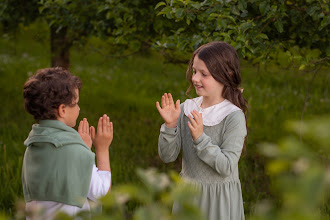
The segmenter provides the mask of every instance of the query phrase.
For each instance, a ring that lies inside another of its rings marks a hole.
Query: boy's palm
[[[95,132],[95,128],[93,127],[91,127],[91,137],[96,150],[108,150],[109,147],[113,139],[113,125],[108,116],[107,115],[103,115],[103,117],[100,117],[97,128],[97,133]]]
[[[181,112],[180,105],[180,100],[177,100],[175,104],[174,103],[171,93],[167,94],[166,93],[162,96],[161,107],[158,101],[156,104],[156,106],[161,116],[165,122],[166,126],[171,127],[175,127],[177,123],[177,121],[179,117]]]
[[[86,118],[85,118],[81,121],[80,122],[78,128],[78,132],[85,144],[90,148],[92,147],[92,139],[90,134],[90,130],[88,122]]]

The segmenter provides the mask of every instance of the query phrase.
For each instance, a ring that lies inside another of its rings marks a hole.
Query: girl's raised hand
[[[168,127],[176,127],[178,118],[179,118],[181,110],[180,107],[180,100],[177,100],[175,104],[174,103],[172,96],[169,92],[169,94],[165,93],[162,97],[161,103],[161,107],[158,101],[156,103],[157,110],[158,110],[161,116],[165,122],[165,125]]]
[[[78,132],[85,144],[90,148],[92,147],[92,140],[90,132],[89,124],[86,118],[84,118],[84,119],[80,121],[78,128]]]
[[[188,117],[190,121],[188,121],[188,126],[191,132],[193,139],[194,140],[198,139],[203,133],[203,122],[202,113],[199,113],[195,110],[194,109],[191,113],[191,114],[193,117],[193,118],[189,115]]]

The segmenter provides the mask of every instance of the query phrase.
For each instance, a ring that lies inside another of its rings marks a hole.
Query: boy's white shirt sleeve
[[[92,174],[90,186],[88,194],[88,198],[91,200],[95,201],[99,199],[100,197],[105,196],[108,192],[110,187],[111,177],[111,172],[107,171],[99,170],[98,169],[94,163]]]

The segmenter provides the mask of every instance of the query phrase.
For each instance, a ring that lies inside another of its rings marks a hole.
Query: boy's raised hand
[[[113,139],[113,124],[110,120],[108,116],[105,114],[99,119],[97,129],[97,133],[95,133],[95,129],[92,125],[91,130],[91,135],[95,149],[97,160],[97,166],[99,170],[102,170],[111,172],[109,156],[109,147]]]
[[[158,110],[161,116],[165,122],[165,125],[168,127],[176,127],[178,118],[179,118],[181,110],[180,107],[180,100],[177,100],[175,104],[174,103],[171,93],[167,94],[166,92],[162,97],[161,103],[161,107],[158,101],[156,103],[157,110]]]
[[[113,124],[114,123],[110,122],[110,118],[105,114],[103,116],[99,118],[97,129],[97,132],[95,132],[95,129],[92,125],[90,129],[90,130],[92,141],[97,152],[98,151],[107,151],[113,139]]]
[[[86,118],[84,118],[84,119],[80,121],[78,128],[78,132],[85,144],[90,148],[92,147],[92,140],[90,131],[89,124]]]

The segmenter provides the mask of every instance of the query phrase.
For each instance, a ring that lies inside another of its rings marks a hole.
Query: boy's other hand
[[[78,128],[78,132],[85,144],[90,148],[92,147],[92,140],[90,131],[91,131],[89,127],[89,124],[86,118],[84,118],[84,119],[80,121]]]
[[[97,128],[97,133],[95,132],[95,128],[92,126],[90,130],[91,132],[91,137],[96,151],[108,151],[108,149],[113,139],[113,124],[114,123],[110,122],[110,118],[105,114],[101,117],[100,117]]]

